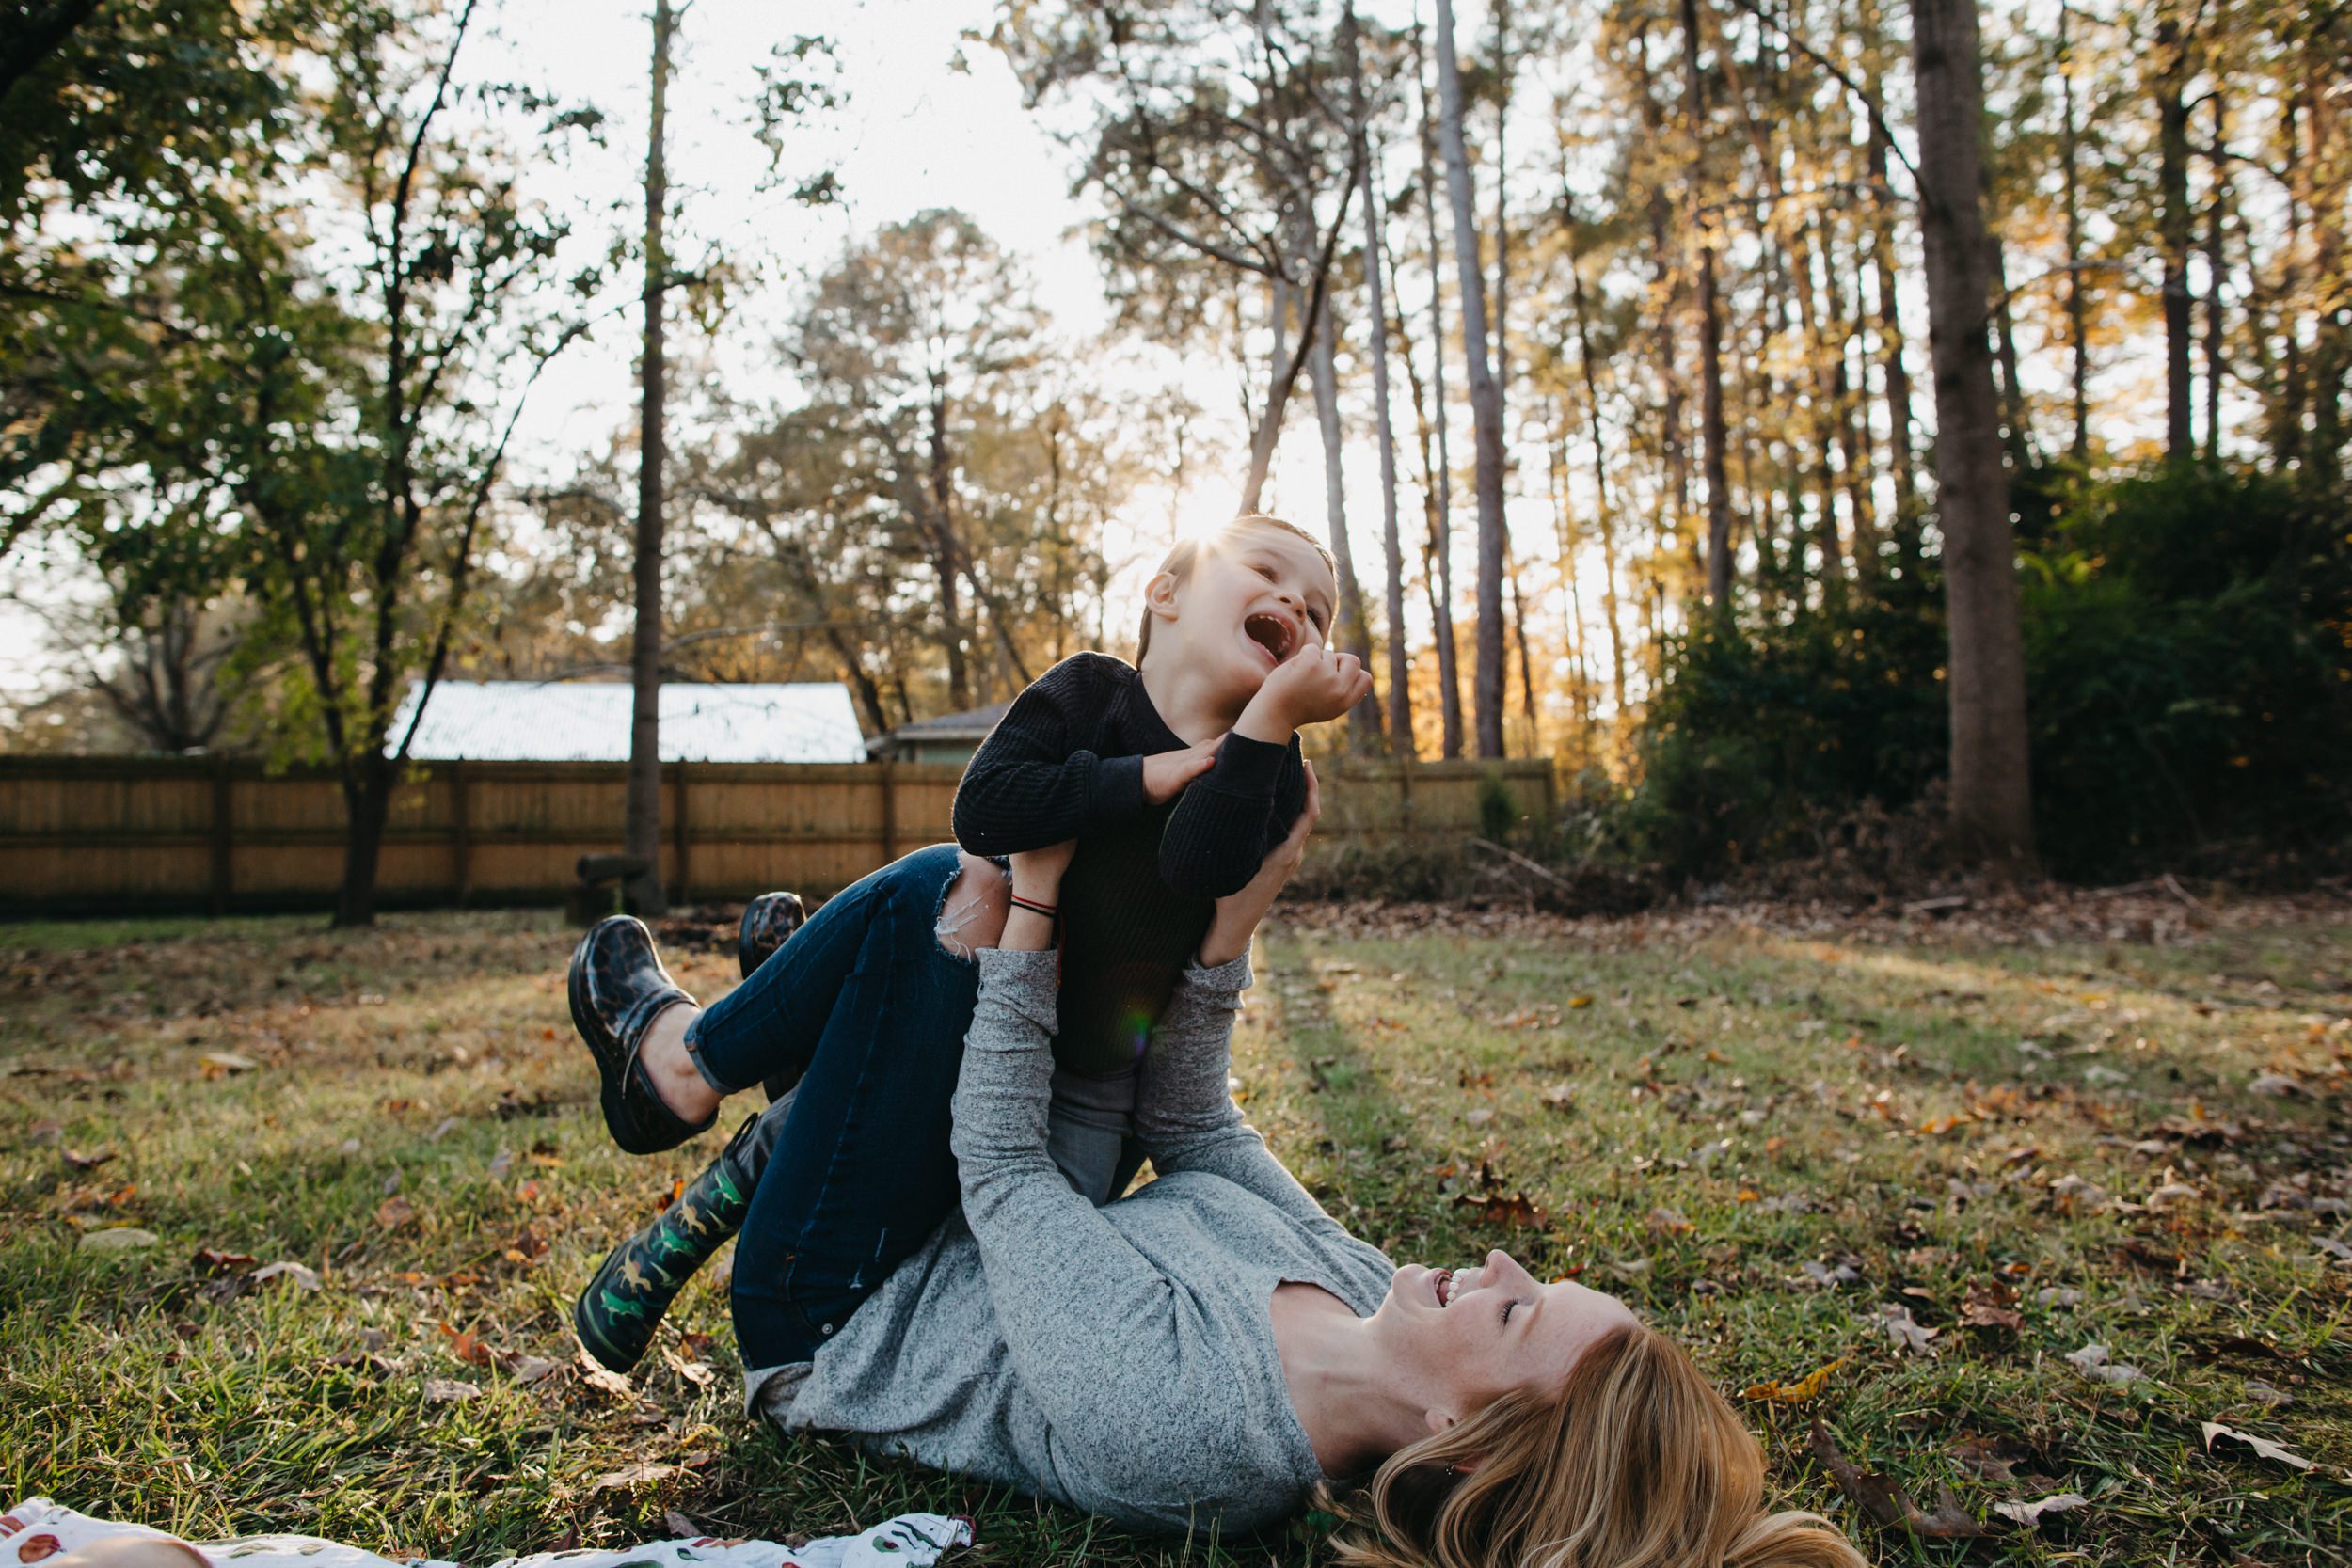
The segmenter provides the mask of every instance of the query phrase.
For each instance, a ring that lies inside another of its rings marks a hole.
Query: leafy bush
[[[2235,863],[2339,846],[2352,824],[2352,549],[2338,508],[2283,481],[2204,466],[2179,466],[2070,493],[2020,567],[2038,832],[2045,864],[2061,877],[2090,879],[2205,860]],[[1641,779],[1621,817],[1625,847],[1685,878],[1823,848],[1822,823],[1866,807],[1903,809],[1947,770],[1947,748],[1941,601],[1931,581],[1876,585],[1835,608],[1811,608],[1761,626],[1702,626],[1668,649],[1665,680],[1645,721]]]

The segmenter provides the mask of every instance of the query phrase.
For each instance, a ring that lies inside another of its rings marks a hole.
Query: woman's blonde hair
[[[1368,1568],[1865,1568],[1865,1558],[1818,1514],[1763,1510],[1763,1452],[1736,1412],[1676,1345],[1648,1327],[1628,1324],[1586,1348],[1554,1396],[1514,1390],[1447,1430],[1393,1454],[1360,1490],[1332,1501],[1349,1525],[1335,1544],[1342,1561]]]

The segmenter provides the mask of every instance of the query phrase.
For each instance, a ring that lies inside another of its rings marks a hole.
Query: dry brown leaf
[[[1948,1491],[1939,1491],[1938,1505],[1932,1513],[1920,1509],[1891,1478],[1862,1471],[1841,1453],[1825,1427],[1817,1418],[1812,1424],[1809,1448],[1845,1495],[1881,1528],[1903,1530],[1925,1539],[1958,1540],[1991,1537],[1993,1529],[1965,1512]]]
[[[590,1490],[592,1495],[612,1491],[629,1491],[641,1485],[659,1481],[680,1473],[678,1465],[667,1464],[636,1464],[598,1476],[591,1484]]]
[[[1677,1210],[1664,1206],[1658,1206],[1649,1211],[1646,1220],[1647,1227],[1652,1233],[1660,1235],[1679,1235],[1692,1233],[1695,1228],[1694,1225]]]
[[[464,1402],[479,1397],[482,1391],[478,1386],[469,1382],[454,1379],[426,1378],[422,1384],[422,1396],[427,1402]]]
[[[62,1150],[62,1156],[67,1164],[76,1169],[85,1170],[95,1169],[109,1163],[118,1157],[116,1151],[106,1150],[92,1154],[85,1153],[69,1148]]]
[[[1908,1307],[1898,1304],[1883,1304],[1879,1309],[1879,1321],[1899,1350],[1906,1349],[1920,1355],[1933,1357],[1937,1351],[1931,1341],[1941,1333],[1941,1329],[1917,1323]]]
[[[252,1070],[260,1064],[251,1058],[231,1052],[210,1052],[200,1056],[199,1066],[201,1076],[207,1079],[215,1079]]]
[[[417,1216],[414,1207],[405,1196],[394,1196],[379,1206],[374,1216],[376,1225],[387,1231],[395,1230],[410,1223]]]
[[[2260,1457],[2284,1464],[2296,1470],[2307,1472],[2319,1468],[2314,1463],[2276,1443],[2216,1422],[2201,1422],[2204,1446],[2209,1453],[2216,1439],[2226,1439],[2248,1446]]]

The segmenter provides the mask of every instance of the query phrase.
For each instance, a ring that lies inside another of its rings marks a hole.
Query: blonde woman
[[[867,1448],[1011,1486],[1148,1530],[1241,1532],[1331,1500],[1356,1522],[1340,1549],[1352,1561],[1402,1568],[1859,1568],[1860,1556],[1820,1519],[1764,1511],[1760,1449],[1726,1402],[1676,1349],[1614,1299],[1572,1282],[1541,1283],[1499,1250],[1474,1270],[1398,1266],[1333,1221],[1267,1151],[1227,1093],[1230,1038],[1254,928],[1295,866],[1318,808],[1311,774],[1307,810],[1249,886],[1226,899],[1152,1037],[1138,1086],[1136,1125],[1157,1180],[1100,1209],[1073,1189],[1047,1148],[1057,973],[1054,917],[1068,846],[1010,857],[1010,879],[986,860],[936,861],[896,899],[868,895],[835,916],[868,927],[824,933],[822,910],[777,955],[808,936],[903,957],[918,925],[922,948],[976,969],[977,1003],[961,1041],[936,1041],[881,1014],[823,1034],[784,1127],[751,1180],[732,1288],[750,1409],[787,1428],[845,1432]],[[858,1224],[862,1210],[905,1201],[906,1171],[941,1146],[952,1149],[957,1200],[930,1216],[920,1243],[868,1277],[847,1258],[800,1273],[834,1236],[891,1228]],[[843,1004],[831,993],[800,997],[803,1031]],[[877,1101],[888,1100],[889,1147],[867,1143]],[[931,931],[952,927],[972,952],[939,950]],[[756,1083],[769,1065],[744,1062],[737,1076]],[[656,1060],[650,1082],[684,1082]]]

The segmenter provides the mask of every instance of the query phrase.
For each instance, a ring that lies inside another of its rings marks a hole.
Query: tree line
[[[860,236],[795,299],[776,346],[789,389],[752,399],[691,379],[692,440],[662,447],[660,405],[558,483],[504,483],[503,439],[532,377],[618,309],[641,315],[644,368],[664,363],[663,323],[702,329],[760,282],[739,256],[666,259],[656,135],[641,235],[599,249],[526,190],[528,154],[603,130],[596,111],[523,85],[453,87],[474,5],[24,4],[4,86],[6,544],[58,542],[106,588],[75,629],[109,648],[92,686],[162,745],[243,736],[342,767],[356,825],[386,801],[405,744],[389,723],[411,676],[608,672],[633,619],[638,661],[675,679],[839,674],[870,729],[1000,699],[1073,647],[1114,644],[1111,540],[1158,537],[1141,498],[1184,511],[1263,506],[1282,436],[1312,420],[1322,493],[1274,498],[1331,535],[1342,585],[1335,636],[1380,675],[1346,742],[1400,755],[1545,753],[1622,807],[1609,829],[1628,849],[1699,873],[1789,846],[1842,804],[1943,791],[1967,858],[2088,874],[2190,846],[2339,824],[2346,659],[2344,395],[2351,360],[2342,20],[2325,8],[2244,1],[2100,6],[1864,0],[1494,0],[1475,17],[1320,0],[1061,1],[1006,8],[986,38],[1065,149],[1116,320],[1108,341],[1073,344],[998,245],[959,213],[926,213]],[[740,115],[784,164],[796,117],[828,106],[818,40],[782,41]],[[1148,352],[1232,367],[1231,412],[1101,369]],[[1377,493],[1351,495],[1342,459],[1370,446]]]

